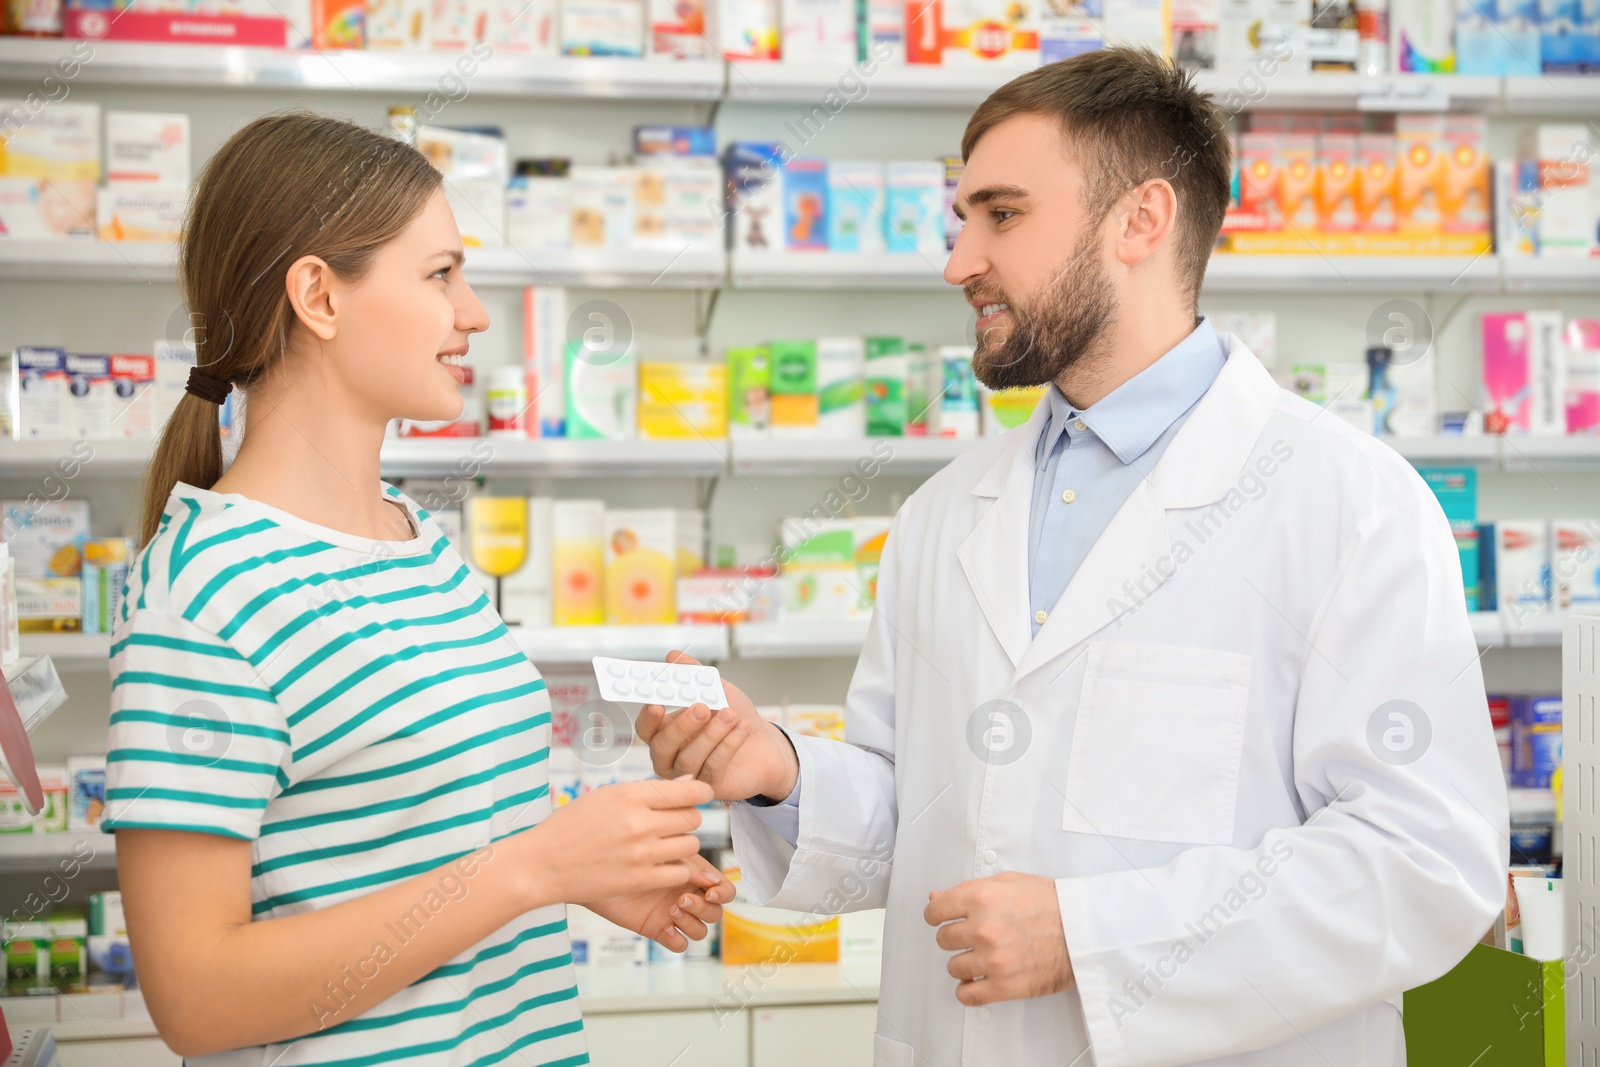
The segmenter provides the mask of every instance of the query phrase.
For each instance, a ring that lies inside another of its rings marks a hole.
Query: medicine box
[[[12,364],[13,383],[10,391],[16,399],[17,420],[13,435],[20,439],[53,440],[63,438],[67,381],[66,354],[62,349],[24,346],[14,350]]]
[[[67,381],[63,404],[63,435],[70,440],[104,439],[110,436],[113,392],[109,357],[104,355],[89,355],[68,353],[65,358]]]
[[[861,437],[865,431],[866,419],[863,373],[864,363],[864,346],[862,337],[823,337],[815,341],[817,406],[817,434],[823,437]]]
[[[1494,524],[1495,538],[1494,578],[1498,595],[1498,609],[1519,618],[1526,615],[1547,613],[1550,609],[1550,563],[1549,524],[1542,520],[1499,520]]]
[[[726,365],[698,362],[646,362],[639,365],[639,435],[647,439],[719,439],[727,436],[728,374]]]
[[[1511,786],[1519,788],[1549,788],[1551,772],[1561,765],[1561,741],[1562,704],[1560,695],[1515,695],[1510,698],[1512,759],[1511,768]]]
[[[69,789],[69,830],[76,832],[99,829],[106,802],[105,755],[70,755],[66,763]]]
[[[784,164],[782,170],[782,189],[784,216],[784,246],[789,251],[828,251],[828,181],[826,160],[818,158],[794,158]]]
[[[1552,556],[1551,574],[1556,610],[1592,613],[1600,611],[1600,518],[1553,520],[1551,524]]]
[[[189,116],[185,113],[157,113],[109,111],[105,114],[105,176],[108,183],[137,183],[182,188],[190,183],[190,133]]]
[[[742,253],[766,253],[782,251],[784,246],[783,228],[784,222],[783,174],[781,164],[782,146],[776,143],[760,142],[734,142],[729,146],[724,162],[728,195],[726,207],[730,229],[730,247]]]
[[[89,502],[81,500],[0,500],[0,530],[16,568],[19,627],[24,631],[78,630],[80,625],[83,546],[89,531]]]
[[[567,55],[642,57],[644,53],[645,0],[560,0],[562,52]]]
[[[708,8],[714,0],[649,0],[649,42],[648,53],[651,57],[676,60],[703,60],[711,57],[713,45],[708,32]]]
[[[675,557],[677,553],[674,510],[658,509],[608,509],[605,514],[605,553],[606,623],[614,625],[670,624],[677,621]]]
[[[944,228],[944,181],[942,165],[936,161],[897,161],[888,163],[885,170],[885,192],[886,242],[888,251],[902,253],[944,254],[946,250]]]
[[[766,346],[730,347],[726,352],[728,400],[728,431],[730,436],[745,437],[766,435],[770,428],[770,401],[769,394],[771,349]]]
[[[632,351],[621,353],[586,348],[584,340],[569,340],[566,347],[565,384],[566,436],[577,439],[631,439],[635,436],[638,384],[637,366]]]
[[[155,362],[153,356],[141,354],[113,354],[109,358],[112,393],[109,437],[124,439],[146,439],[153,435],[155,424]]]
[[[769,383],[771,428],[775,436],[814,436],[817,428],[819,409],[816,343],[811,340],[775,341],[769,345],[771,356]]]
[[[552,612],[554,625],[597,625],[605,622],[605,505],[601,500],[556,500],[552,508]]]
[[[883,164],[875,162],[831,161],[828,167],[828,248],[834,252],[878,252],[884,250],[884,220],[885,198]]]
[[[907,418],[906,397],[907,362],[906,347],[902,337],[874,336],[865,339],[866,361],[866,423],[868,436],[904,436]]]
[[[1457,547],[1462,575],[1467,611],[1479,611],[1479,547],[1477,517],[1477,471],[1472,468],[1419,468],[1419,472],[1435,495],[1450,525]]]

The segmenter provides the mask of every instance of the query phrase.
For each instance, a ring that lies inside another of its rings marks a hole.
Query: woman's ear
[[[335,277],[330,267],[319,257],[307,254],[289,266],[286,276],[287,295],[299,321],[316,336],[325,341],[332,340],[337,332],[337,326],[334,290]]]

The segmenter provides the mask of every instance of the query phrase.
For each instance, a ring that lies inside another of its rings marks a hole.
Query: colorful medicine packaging
[[[725,365],[699,362],[646,362],[639,365],[638,429],[641,437],[648,439],[725,438],[728,432],[728,369]]]
[[[1564,351],[1560,311],[1533,309],[1524,312],[1486,313],[1482,316],[1483,371],[1487,429],[1491,432],[1527,433],[1537,435],[1564,435],[1567,423]]]
[[[1550,525],[1552,548],[1551,577],[1556,610],[1592,613],[1600,610],[1600,520],[1592,519],[1553,520]]]
[[[1551,601],[1549,524],[1541,520],[1501,520],[1494,523],[1494,578],[1498,600],[1497,609],[1518,616],[1549,613]]]
[[[1480,604],[1479,575],[1479,532],[1477,522],[1477,471],[1472,468],[1419,468],[1420,473],[1438,500],[1453,533],[1458,550],[1467,610],[1478,611]]]
[[[1512,787],[1549,789],[1551,773],[1561,765],[1561,745],[1562,701],[1559,695],[1538,696],[1514,695],[1510,697],[1510,719],[1512,756],[1510,774]]]
[[[0,533],[15,564],[19,630],[26,632],[78,631],[81,625],[83,549],[89,533],[89,504],[82,500],[30,501],[0,501]]]
[[[634,438],[637,423],[638,373],[633,352],[598,351],[587,348],[583,340],[571,340],[566,343],[565,384],[565,414],[566,436],[570,438],[624,440]]]
[[[674,563],[677,552],[676,516],[673,509],[607,509],[604,516],[606,623],[616,625],[672,624],[677,620],[675,573]]]
[[[833,252],[879,252],[884,250],[884,219],[885,197],[883,164],[875,162],[835,161],[828,165],[828,249]]]
[[[605,504],[598,500],[556,500],[551,508],[552,572],[551,587],[553,624],[558,625],[602,625],[606,618],[605,589]]]

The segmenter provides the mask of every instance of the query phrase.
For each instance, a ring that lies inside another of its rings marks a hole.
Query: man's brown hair
[[[1166,178],[1177,199],[1175,265],[1189,295],[1196,298],[1230,198],[1232,154],[1225,118],[1210,96],[1195,87],[1189,74],[1148,49],[1111,47],[1048,64],[1015,78],[990,95],[971,116],[962,139],[962,158],[968,159],[977,141],[988,129],[1018,114],[1040,114],[1057,118],[1085,173],[1085,207],[1096,226],[1124,192],[1152,178]]]

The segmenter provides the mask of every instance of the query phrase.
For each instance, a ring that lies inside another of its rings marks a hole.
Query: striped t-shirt
[[[321,527],[238,494],[221,494],[179,483],[169,498],[159,532],[132,565],[111,658],[112,690],[105,827],[186,830],[252,841],[251,910],[259,921],[327,907],[461,860],[455,873],[383,926],[381,939],[391,955],[444,907],[472,907],[471,880],[492,843],[541,821],[550,811],[548,760],[551,716],[546,687],[435,520],[392,485],[381,483],[382,492],[405,507],[419,536],[407,541],[376,541]],[[320,1003],[307,1005],[305,1035],[292,1041],[197,1058],[195,1064],[362,1067],[375,1064],[540,1067],[587,1064],[564,910],[559,904],[528,913],[358,1017],[345,1007],[352,990],[387,960],[377,947],[328,980]]]

